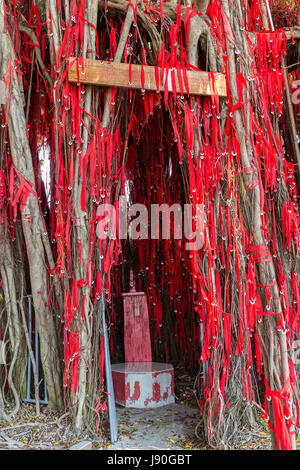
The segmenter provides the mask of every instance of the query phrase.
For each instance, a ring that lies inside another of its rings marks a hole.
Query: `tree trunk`
[[[47,232],[42,233],[41,229],[43,225],[36,193],[35,180],[31,154],[26,133],[26,122],[24,112],[24,107],[16,72],[13,72],[11,84],[11,99],[7,111],[8,132],[11,152],[14,166],[21,184],[25,181],[30,185],[32,191],[28,196],[21,215],[22,226],[25,241],[30,274],[30,279],[35,313],[40,340],[41,359],[49,393],[49,407],[62,407],[61,372],[61,364],[57,355],[58,347],[58,340],[53,317],[49,307],[47,278],[48,274],[48,265],[46,260],[42,238],[48,236]],[[1,56],[1,75],[5,76],[7,72],[10,58],[14,61],[14,52],[8,35],[4,30],[4,16],[3,3],[1,3],[0,12]]]

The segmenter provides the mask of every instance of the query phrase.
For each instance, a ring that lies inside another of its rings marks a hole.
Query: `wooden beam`
[[[85,84],[109,87],[118,87],[132,89],[142,89],[142,72],[144,75],[144,89],[147,91],[159,91],[163,92],[165,89],[165,84],[166,70],[164,72],[162,81],[162,69],[151,66],[145,66],[134,64],[117,63],[97,60],[92,60],[88,59],[83,61],[83,67],[80,60],[70,58],[68,75],[69,81],[75,83],[79,82]],[[187,71],[187,77],[190,95],[217,95],[223,98],[227,96],[225,75],[220,73],[213,73],[214,80],[211,79],[208,72],[198,71]],[[172,73],[174,72],[169,71],[167,79],[169,92],[173,92],[172,83]],[[176,84],[176,92],[180,94],[180,88],[176,69],[174,69],[175,80]],[[187,91],[184,82],[183,74],[181,72],[181,81],[183,84],[184,95]],[[157,86],[157,74],[159,77],[159,86]]]

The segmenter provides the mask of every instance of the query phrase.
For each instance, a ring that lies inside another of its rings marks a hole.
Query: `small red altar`
[[[125,363],[112,364],[112,376],[116,403],[127,407],[144,408],[149,408],[161,406],[174,403],[175,399],[174,392],[174,367],[170,364],[152,362],[152,357],[147,296],[144,292],[136,292],[133,280],[133,275],[131,272],[130,287],[130,292],[123,294],[124,318],[124,337]]]

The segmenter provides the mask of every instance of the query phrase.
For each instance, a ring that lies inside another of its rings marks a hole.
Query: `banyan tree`
[[[300,186],[299,119],[299,90],[300,12],[298,0],[11,0],[0,0],[0,339],[7,359],[0,366],[0,419],[6,420],[5,404],[12,399],[15,405],[10,414],[17,414],[24,396],[29,339],[27,297],[31,297],[39,337],[40,359],[48,393],[49,407],[70,411],[74,429],[96,432],[106,411],[107,393],[105,377],[101,300],[104,296],[112,359],[122,360],[123,349],[121,293],[128,290],[130,269],[138,289],[147,293],[152,350],[155,360],[184,363],[195,371],[195,390],[199,407],[199,418],[210,446],[227,449],[245,438],[257,420],[268,423],[274,449],[294,449],[299,421],[298,383],[299,359],[297,355],[300,321],[299,258],[299,190]],[[97,237],[98,209],[104,202],[119,210],[121,196],[130,204],[203,205],[203,242],[200,248],[187,250],[183,239],[157,237]],[[129,74],[139,64],[141,87],[84,84],[79,75],[87,73],[85,60],[127,64]],[[212,93],[192,94],[189,89],[188,72],[206,71]],[[157,89],[148,89],[144,81],[147,66],[154,67]],[[225,94],[216,92],[218,76],[224,77]],[[78,80],[68,79],[71,67],[78,73]]]

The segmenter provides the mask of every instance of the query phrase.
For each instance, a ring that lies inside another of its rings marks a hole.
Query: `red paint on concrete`
[[[129,396],[130,394],[130,386],[129,382],[128,384],[126,382],[126,393],[127,391],[128,390],[127,385],[129,385],[129,388],[128,395],[126,394],[126,398],[125,396],[126,401],[129,400],[133,402],[133,401],[137,401],[139,399],[141,392],[140,387],[140,383],[139,381],[135,381],[134,384],[134,391],[132,396]]]
[[[169,373],[171,376],[171,395],[174,395],[174,372],[172,371],[169,372],[165,371],[162,373]],[[159,371],[157,372],[153,372],[153,379],[155,379],[163,372]]]
[[[124,406],[133,407],[155,407],[174,402],[174,373],[173,368],[161,368],[165,364],[156,363],[152,363],[151,367],[147,361],[143,367],[141,363],[127,363],[112,365],[112,373],[115,392],[116,402]]]
[[[152,402],[160,402],[162,398],[161,396],[160,385],[159,383],[154,381],[152,387],[152,397],[145,400],[144,402],[144,406],[146,407]],[[158,377],[156,376],[160,374],[153,374],[152,377]],[[168,397],[168,394],[167,395]]]
[[[154,382],[152,388],[153,395],[152,396],[153,401],[159,402],[161,399],[160,386],[158,382]]]
[[[125,396],[123,398],[124,403],[126,404],[129,398],[130,394],[130,382],[127,382],[125,385]]]
[[[114,371],[112,374],[113,385],[114,389],[114,393],[116,402],[125,405],[125,392],[126,394],[125,387],[125,379],[124,374],[120,373]]]

